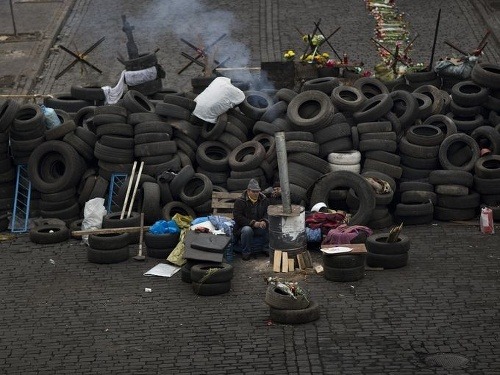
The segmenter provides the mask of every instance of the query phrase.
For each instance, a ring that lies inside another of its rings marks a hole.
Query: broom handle
[[[124,217],[128,201],[129,195],[133,180],[137,163],[137,161],[134,161],[130,177],[128,184],[125,198],[122,209],[120,217],[120,221]]]
[[[129,218],[131,214],[133,206],[133,202],[134,202],[138,187],[144,164],[144,162],[142,161],[139,169],[137,178],[135,184],[131,200],[130,201],[129,210],[128,208],[127,218]]]

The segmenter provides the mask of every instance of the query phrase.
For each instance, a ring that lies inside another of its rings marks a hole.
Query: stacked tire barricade
[[[148,225],[162,218],[168,220],[177,213],[201,216],[211,213],[211,195],[213,191],[240,191],[245,189],[250,178],[257,178],[264,189],[278,178],[274,132],[285,131],[292,203],[308,206],[323,200],[332,208],[346,208],[354,215],[351,224],[365,224],[375,229],[389,227],[396,220],[411,224],[423,224],[434,220],[467,220],[475,217],[481,204],[491,205],[496,219],[500,202],[500,118],[500,66],[476,63],[470,80],[457,83],[447,91],[440,89],[440,79],[432,72],[413,73],[407,76],[408,83],[396,85],[390,90],[375,78],[361,77],[349,87],[333,76],[306,81],[300,92],[287,89],[246,91],[244,102],[220,115],[215,123],[203,121],[193,115],[196,94],[163,89],[148,97],[138,91],[128,90],[116,105],[101,105],[99,88],[71,87],[71,93],[45,100],[45,105],[55,108],[62,124],[49,130],[44,127],[44,117],[38,105],[4,101],[0,109],[0,133],[2,157],[0,164],[0,203],[5,211],[12,207],[15,165],[26,164],[33,189],[31,208],[33,216],[58,218],[69,224],[81,218],[84,203],[95,197],[106,197],[113,172],[130,173],[133,161],[145,162],[136,208],[141,207]],[[370,179],[388,184],[390,189],[375,191]],[[119,211],[125,192],[119,191],[113,211]],[[115,214],[110,212],[112,225],[125,226]]]

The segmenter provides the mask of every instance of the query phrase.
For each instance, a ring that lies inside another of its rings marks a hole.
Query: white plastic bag
[[[205,121],[212,123],[216,123],[218,116],[224,113],[244,101],[246,95],[239,89],[231,84],[231,80],[226,77],[216,77],[210,84],[210,85],[195,98],[196,106],[192,114]]]
[[[104,204],[105,198],[93,198],[86,202],[84,209],[84,218],[82,222],[82,230],[98,229],[102,228],[102,224],[103,218],[107,213]],[[82,235],[82,241],[88,245],[88,235]]]

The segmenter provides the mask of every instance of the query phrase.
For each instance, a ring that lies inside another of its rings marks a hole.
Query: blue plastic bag
[[[175,221],[171,220],[168,221],[164,220],[159,220],[154,223],[154,224],[150,226],[149,231],[150,233],[157,234],[178,233],[180,233],[180,229]]]

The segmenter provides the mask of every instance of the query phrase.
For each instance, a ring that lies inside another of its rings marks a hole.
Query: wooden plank
[[[274,252],[273,271],[276,272],[280,272],[281,267],[282,251],[278,250],[275,250]]]
[[[282,267],[281,271],[286,273],[287,271],[288,273],[288,252],[284,251],[286,252],[282,252]]]
[[[215,215],[220,215],[228,217],[233,218],[233,214],[234,202],[237,198],[241,196],[241,192],[212,192],[212,199],[211,203],[214,216]]]
[[[94,229],[84,230],[72,231],[71,234],[73,236],[78,236],[94,234],[102,234],[125,233],[133,233],[142,231],[140,226],[138,227],[128,227],[114,228]],[[149,230],[150,226],[144,226],[143,229],[145,231]]]
[[[295,262],[293,258],[292,259],[288,259],[288,270],[290,271],[294,271],[295,267]]]
[[[306,269],[305,264],[303,257],[303,255],[301,254],[297,254],[297,259],[299,267],[299,269],[303,270]]]
[[[312,268],[313,266],[311,257],[310,252],[306,250],[303,254],[303,257],[306,269],[307,268]]]

